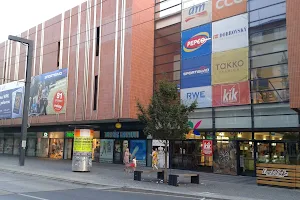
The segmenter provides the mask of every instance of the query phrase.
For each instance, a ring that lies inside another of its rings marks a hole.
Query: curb
[[[132,187],[116,185],[106,184],[102,184],[91,182],[85,181],[81,181],[58,177],[42,174],[35,173],[31,172],[27,172],[9,169],[0,167],[1,172],[7,172],[15,174],[19,174],[36,177],[40,177],[52,180],[60,181],[75,184],[86,186],[103,187],[103,190],[114,191],[132,192],[149,194],[153,194],[160,195],[158,194],[166,195],[179,196],[193,198],[197,199],[202,198],[204,200],[259,200],[259,199],[231,196],[225,196],[217,194],[206,192],[191,194],[186,194],[179,192],[174,191],[170,192],[167,192],[163,190],[155,189],[145,189],[136,187]]]

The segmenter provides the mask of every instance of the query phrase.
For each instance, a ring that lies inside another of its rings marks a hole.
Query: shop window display
[[[49,139],[47,138],[38,138],[37,141],[37,147],[36,156],[39,157],[48,157],[49,147]]]
[[[62,139],[50,139],[50,140],[49,157],[55,159],[61,159],[63,158],[63,154],[64,140]]]
[[[5,137],[4,140],[4,154],[13,154],[13,137]]]
[[[33,157],[36,156],[36,144],[37,142],[36,138],[28,138],[27,142],[27,146],[26,155],[27,156]]]
[[[233,175],[237,175],[237,167],[236,162],[237,164],[236,151],[236,141],[217,141],[214,145],[214,160],[213,165],[214,169],[214,173],[226,174]]]

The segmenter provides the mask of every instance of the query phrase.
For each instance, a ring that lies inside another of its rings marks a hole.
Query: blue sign
[[[24,84],[23,84],[16,82],[5,84],[0,86],[0,119],[5,119],[18,118],[22,117],[23,104],[24,92]]]
[[[185,59],[195,57],[202,55],[211,54],[212,50],[212,27],[211,23],[201,26],[182,32],[182,43],[181,54],[182,60]]]
[[[130,151],[132,155],[132,157],[136,157],[137,160],[142,161],[146,161],[146,140],[130,140]]]
[[[211,84],[211,54],[209,54],[204,56],[191,58],[190,59],[182,60],[181,75],[181,86],[184,90],[184,88],[188,88],[206,86],[210,86]]]
[[[185,89],[181,89],[181,99],[183,104],[188,105],[189,105],[196,101],[197,103],[197,108],[201,108],[212,107],[212,87],[210,86],[206,86],[204,87],[198,87]]]

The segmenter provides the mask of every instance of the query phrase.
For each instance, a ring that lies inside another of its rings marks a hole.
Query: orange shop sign
[[[212,14],[213,21],[215,21],[233,16],[244,13],[247,11],[247,0],[212,0],[212,4],[213,16]]]
[[[240,105],[250,104],[250,90],[249,83],[250,82],[247,81],[243,82],[228,84],[214,85],[212,89],[213,93],[213,101],[212,103],[213,107],[225,106]]]

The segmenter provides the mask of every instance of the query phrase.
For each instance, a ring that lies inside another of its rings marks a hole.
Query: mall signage
[[[210,107],[212,106],[212,90],[211,86],[206,86],[204,87],[198,87],[185,89],[181,89],[181,97],[182,103],[186,104],[184,105],[189,105],[196,101],[197,103],[197,108],[201,108]]]
[[[202,149],[202,153],[206,156],[212,156],[213,154],[213,145],[212,140],[203,140]]]
[[[248,14],[243,14],[241,15],[240,15],[225,19],[217,22],[213,22],[212,27],[213,40],[212,47],[212,52],[220,52],[235,49],[246,47],[249,45],[248,32]]]
[[[215,21],[233,16],[244,13],[247,11],[247,0],[212,0],[212,17],[213,21]]]
[[[139,138],[139,132],[137,131],[125,131],[123,132],[104,132],[104,137],[107,138],[119,139],[120,138],[128,139],[133,138]]]
[[[229,51],[222,52],[216,53],[213,54],[212,63],[212,81],[213,85],[220,84],[231,83],[242,82],[248,80],[249,75],[248,62],[248,48],[240,48],[242,49],[237,49]]]
[[[24,82],[20,82],[17,81],[9,83],[1,85],[0,86],[0,119],[5,119],[18,118],[22,117],[23,110],[24,92]]]
[[[181,53],[182,59],[185,59],[199,56],[203,55],[210,54],[212,50],[211,32],[211,24],[207,24],[202,26],[198,27],[182,32],[182,46]]]
[[[200,4],[198,0],[193,0],[188,2],[190,6],[182,11],[182,21],[181,26],[182,24],[182,30],[186,30],[200,25],[208,23],[212,21],[212,1],[200,2]]]
[[[68,74],[68,68],[62,69],[32,77],[31,82],[30,90],[29,107],[29,113],[31,116],[48,115],[54,114],[65,113],[66,111],[67,92],[68,80],[67,76]]]
[[[237,105],[241,105],[250,104],[250,92],[249,83],[250,82],[246,81],[244,82],[240,82],[238,83],[214,85],[212,89],[213,93],[213,99],[212,103],[213,107],[228,106]]]
[[[196,87],[206,86],[210,86],[211,84],[211,54],[208,54],[208,55],[197,57],[192,58],[180,61],[182,62],[181,73],[181,83],[182,89]]]

